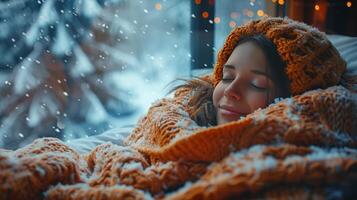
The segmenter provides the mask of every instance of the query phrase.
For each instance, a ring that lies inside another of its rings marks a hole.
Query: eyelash
[[[259,87],[253,84],[250,84],[251,87],[256,90],[262,92],[264,92],[268,89],[266,88]],[[233,81],[233,79],[229,78],[222,78],[222,82],[225,83],[229,83]]]
[[[224,83],[228,83],[234,80],[235,79],[227,78],[223,78],[222,81]]]
[[[264,92],[268,89],[266,88],[259,87],[253,84],[249,84],[252,85],[250,86],[259,91],[260,91]]]

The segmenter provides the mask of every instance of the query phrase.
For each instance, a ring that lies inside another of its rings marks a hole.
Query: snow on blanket
[[[260,109],[238,121],[214,127],[199,127],[191,118],[191,112],[187,104],[191,92],[183,89],[176,92],[174,99],[164,99],[154,104],[127,139],[125,146],[119,146],[108,143],[99,145],[88,154],[81,155],[58,139],[50,138],[38,139],[31,144],[15,151],[0,150],[0,199],[182,199],[219,199],[242,198],[285,198],[289,196],[297,199],[320,198],[344,199],[357,195],[353,187],[357,182],[357,95],[339,85],[330,88],[310,91],[298,96],[281,100],[264,109]]]

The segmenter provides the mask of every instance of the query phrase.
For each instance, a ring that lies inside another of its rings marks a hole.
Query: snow
[[[276,104],[284,99],[285,98],[277,97],[279,98],[275,98],[273,102],[273,104]]]
[[[346,148],[339,148],[323,149],[319,147],[313,146],[311,146],[312,152],[313,153],[308,154],[305,156],[292,155],[287,157],[284,161],[284,165],[288,165],[294,163],[299,163],[307,159],[307,160],[312,161],[325,161],[330,159],[347,158],[351,158],[351,153],[355,154],[352,156],[356,158],[357,154],[357,150],[344,147]]]
[[[17,121],[21,114],[24,110],[26,108],[22,107],[18,109],[9,114],[9,116],[4,120],[2,122],[0,130],[0,147],[4,145],[4,140],[1,138],[8,138],[12,140],[14,140],[14,137],[16,137],[19,135],[11,134],[17,131],[17,126],[18,128],[17,122],[19,121]]]
[[[128,163],[124,163],[120,168],[122,169],[131,170],[141,170],[142,172],[143,168],[143,167],[141,163],[136,161],[132,161]]]
[[[83,85],[81,86],[83,93],[84,91],[84,97],[89,101],[90,105],[88,108],[88,110],[86,116],[86,120],[91,123],[96,124],[101,122],[105,120],[107,116],[107,111],[106,113],[105,109],[102,104],[98,98],[93,92]]]
[[[38,20],[34,23],[26,34],[27,35],[26,40],[28,44],[29,45],[30,45],[34,44],[40,34],[39,32],[40,32],[39,28],[46,25],[51,24],[56,22],[59,18],[56,11],[54,9],[54,4],[53,6],[54,0],[47,0],[42,6],[40,11],[39,13]]]
[[[253,112],[258,114],[257,115],[254,119],[254,120],[258,121],[262,121],[266,119],[267,115],[266,116],[265,110],[264,110],[260,108],[259,108]]]
[[[253,159],[247,159],[247,157],[250,158],[254,155],[260,155],[263,150],[264,150],[265,146],[263,145],[256,145],[248,149],[242,150],[241,150],[237,152],[233,153],[228,157],[227,156],[229,162],[225,163],[231,166],[235,171],[235,173],[246,173],[252,171],[250,170],[254,170],[258,173],[262,171],[271,169],[276,167],[277,165],[277,159],[272,156],[267,156],[263,157],[257,156]],[[242,164],[241,167],[236,166],[237,162],[241,164]]]
[[[28,116],[27,125],[28,123],[29,127],[33,127],[37,126],[40,122],[50,115],[50,114],[55,115],[56,111],[60,108],[57,103],[58,100],[48,94],[49,95],[46,95],[36,96],[32,102],[29,109]]]
[[[14,68],[13,76],[7,75],[0,83],[13,88],[14,92],[13,98],[1,99],[1,107],[5,107],[24,95],[27,99],[25,103],[16,106],[22,113],[12,109],[2,122],[4,127],[0,131],[0,145],[10,132],[22,133],[24,141],[28,135],[37,136],[34,130],[44,129],[61,133],[66,140],[100,133],[108,129],[130,124],[135,124],[139,118],[143,116],[154,101],[163,98],[166,94],[165,87],[176,78],[189,78],[191,61],[190,42],[190,19],[201,17],[190,14],[190,2],[177,0],[156,2],[158,1],[86,0],[60,1],[53,0],[25,2],[29,4],[27,9],[18,6],[26,1],[18,0],[18,4],[10,3],[4,14],[11,16],[11,12],[27,15],[26,20],[13,20],[9,16],[0,23],[0,37],[11,43],[11,48],[0,45],[0,51],[6,53],[3,60],[9,60],[9,65]],[[255,12],[259,6],[264,6],[264,1],[256,1],[253,6],[247,1],[238,1],[234,3],[228,1],[217,4],[217,16],[221,16],[221,23],[215,24],[216,30],[215,45],[206,44],[206,48],[219,49],[222,45],[224,39],[231,29],[227,24],[231,18],[230,14],[238,8],[250,8]],[[194,129],[198,124],[181,121],[178,125],[186,129]],[[2,49],[11,49],[14,44],[19,48],[25,48],[24,52],[18,52],[8,53]],[[52,80],[56,85],[45,82],[50,75],[63,75],[63,77]],[[47,66],[52,60],[59,61],[54,68],[59,68],[57,72],[51,73],[53,69]],[[41,86],[45,86],[46,90],[37,94],[45,97],[39,97],[29,91],[34,90],[42,90]],[[49,54],[54,57],[47,63],[42,59],[44,54]],[[22,119],[26,123],[15,131],[16,123]],[[49,127],[43,127],[45,119],[54,119]],[[243,23],[246,18],[242,16],[236,20],[238,25]],[[260,119],[265,119],[265,114],[261,111]],[[63,99],[63,102],[56,100],[56,97]],[[154,6],[160,3],[160,9]],[[10,26],[16,22],[17,26]],[[58,96],[56,89],[60,91]]]
[[[88,18],[94,17],[100,14],[101,10],[102,10],[100,5],[98,4],[96,0],[84,0],[79,2],[80,3],[82,3],[83,7],[83,12],[85,16],[90,17]]]
[[[14,78],[14,92],[17,94],[22,94],[31,89],[37,87],[40,83],[41,77],[42,79],[45,75],[46,77],[46,72],[39,66],[37,66],[37,70],[35,71],[33,67],[31,65],[33,64],[32,57],[34,57],[38,56],[40,52],[36,51],[35,51],[29,55],[28,58],[19,63],[20,68],[16,69],[17,72]]]
[[[319,148],[321,147],[312,146],[313,152],[307,156],[308,159],[315,160],[333,159],[336,158],[350,158],[351,156],[356,158],[357,154],[357,150],[346,147],[342,148],[331,148],[327,150],[325,149]]]
[[[37,165],[36,164],[35,170],[39,173],[41,177],[45,177],[46,173],[45,168],[44,170],[41,166]]]
[[[348,134],[348,133],[340,131],[335,131],[331,132],[324,132],[324,133],[327,138],[334,138],[339,145],[346,145],[350,143],[352,142],[350,141],[356,141],[357,137],[357,136]]]
[[[73,43],[74,43],[72,39],[69,35],[63,23],[60,23],[57,27],[57,29],[56,38],[52,47],[52,50],[55,54],[60,55],[69,54],[72,48]]]

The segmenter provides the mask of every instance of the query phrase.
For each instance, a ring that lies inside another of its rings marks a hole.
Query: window
[[[71,1],[41,0],[35,1],[20,0],[16,1],[0,1],[0,51],[3,56],[0,62],[0,146],[12,149],[26,144],[38,137],[49,136],[61,138],[65,140],[97,134],[111,128],[134,123],[144,114],[153,101],[164,96],[167,91],[163,90],[168,83],[177,77],[188,76],[190,68],[189,30],[190,26],[190,2],[178,0],[149,0],[145,1],[119,0],[75,0]]]

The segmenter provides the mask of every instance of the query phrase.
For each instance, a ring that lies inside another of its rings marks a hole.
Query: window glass
[[[97,134],[111,128],[134,123],[146,112],[151,103],[165,94],[164,87],[174,78],[189,75],[189,54],[190,2],[186,0],[144,0],[140,1],[124,0],[86,0],[60,1],[56,0],[16,1],[6,0],[0,2],[0,52],[2,56],[0,60],[0,147],[13,149],[31,142],[36,138],[46,136],[58,137],[65,140]]]
[[[251,20],[260,18],[261,17],[272,14],[274,2],[263,0],[252,0],[236,1],[216,0],[215,11],[216,15],[214,19],[215,25],[215,49],[218,50],[222,47],[225,39],[232,29],[237,26],[244,24]]]

